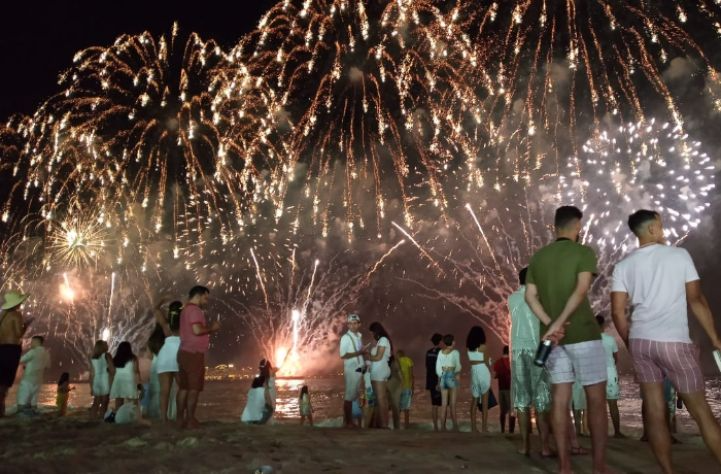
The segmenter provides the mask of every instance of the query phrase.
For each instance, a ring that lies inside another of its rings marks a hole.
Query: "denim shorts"
[[[453,389],[457,388],[459,384],[456,378],[456,374],[452,371],[444,371],[440,378],[440,388],[443,390],[449,389]]]

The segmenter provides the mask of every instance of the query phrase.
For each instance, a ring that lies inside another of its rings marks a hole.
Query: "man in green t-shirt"
[[[570,447],[568,428],[570,422],[569,409],[573,383],[577,380],[585,389],[593,449],[593,472],[605,472],[605,452],[607,439],[606,384],[607,375],[604,350],[598,325],[595,320],[587,295],[596,271],[596,258],[592,249],[577,243],[581,228],[582,211],[573,206],[564,206],[557,209],[554,222],[557,239],[534,254],[530,262],[527,278],[526,301],[542,325],[540,331],[543,340],[549,339],[556,344],[546,364],[552,386],[551,421],[558,451],[561,474],[571,472]]]

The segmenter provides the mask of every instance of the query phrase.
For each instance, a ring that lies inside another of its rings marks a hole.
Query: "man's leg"
[[[672,473],[671,444],[671,440],[666,417],[667,408],[664,396],[662,383],[641,383],[641,388],[643,400],[644,431],[648,438],[655,456],[661,468],[664,473]]]
[[[196,410],[200,391],[196,390],[188,390],[187,395],[187,422],[189,426],[194,427],[198,425],[198,421],[195,415]]]
[[[608,417],[606,409],[606,381],[584,387],[586,393],[587,405],[587,411],[592,444],[594,472],[599,473],[606,472],[606,449],[608,434]]]
[[[614,432],[614,437],[619,438],[623,437],[623,436],[620,430],[620,415],[617,400],[607,400],[609,411],[613,426]]]
[[[559,473],[567,473],[571,472],[571,459],[568,432],[568,428],[570,424],[569,407],[573,382],[568,383],[552,384],[552,395],[551,424],[558,453],[559,461]]]
[[[540,438],[541,444],[541,454],[545,456],[551,455],[550,445],[549,447],[550,435],[549,416],[548,412],[537,412],[536,416],[536,420]]]
[[[438,406],[434,405],[432,405],[432,416],[434,431],[438,431]]]
[[[709,449],[714,455],[721,465],[721,428],[717,422],[710,408],[703,392],[695,392],[693,393],[679,394],[691,415],[699,426],[705,443]]]

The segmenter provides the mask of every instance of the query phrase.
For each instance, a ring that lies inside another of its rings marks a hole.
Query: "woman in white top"
[[[439,387],[442,397],[442,404],[441,409],[443,414],[442,427],[442,431],[446,431],[446,427],[448,408],[450,408],[452,422],[454,431],[458,431],[458,426],[456,412],[456,407],[457,389],[460,384],[460,378],[461,366],[459,353],[454,347],[454,336],[449,334],[443,337],[444,347],[438,354],[436,365],[436,370],[439,380]]]
[[[477,425],[476,418],[477,412],[480,406],[482,413],[482,432],[487,432],[488,406],[488,394],[491,384],[491,376],[488,364],[488,359],[486,355],[486,339],[484,330],[479,326],[473,326],[469,332],[467,339],[467,346],[468,356],[471,367],[471,390],[473,399],[470,410],[471,420],[471,428],[472,432],[479,432]]]
[[[115,370],[112,359],[108,351],[108,345],[106,341],[102,340],[98,340],[95,344],[92,356],[90,360],[91,364],[90,380],[91,394],[93,397],[93,402],[90,411],[91,418],[104,417],[109,405],[110,394],[110,390]]]
[[[165,336],[164,342],[157,355],[156,366],[160,386],[159,405],[160,420],[166,423],[168,419],[173,419],[175,412],[174,396],[171,400],[171,393],[174,382],[176,390],[179,385],[179,370],[177,358],[180,342],[179,332],[180,322],[180,315],[183,305],[179,300],[169,303],[167,317],[161,309],[162,303],[157,307],[155,312],[157,324],[161,327]]]
[[[260,362],[259,367],[260,374],[265,378],[271,402],[271,407],[274,413],[276,406],[277,393],[276,384],[276,375],[280,369],[278,367],[274,367],[270,361],[266,359],[262,359]]]
[[[138,397],[139,369],[136,356],[133,354],[131,345],[128,341],[124,341],[119,344],[113,363],[115,367],[115,374],[112,383],[109,397],[115,399],[115,405],[116,411],[127,401],[134,403],[139,411],[139,406],[137,402]]]
[[[247,397],[247,401],[241,416],[241,421],[245,423],[254,424],[264,424],[269,420],[272,413],[270,392],[269,392],[265,377],[259,374],[253,381]]]
[[[387,429],[389,424],[389,419],[388,412],[389,408],[388,387],[388,380],[391,374],[390,365],[390,361],[393,354],[391,341],[386,331],[379,322],[373,322],[369,328],[377,342],[375,346],[371,349],[370,356],[371,365],[370,374],[371,381],[376,400],[375,418],[379,428]]]

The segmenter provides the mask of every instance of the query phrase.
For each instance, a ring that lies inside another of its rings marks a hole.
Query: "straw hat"
[[[21,304],[27,299],[28,295],[25,295],[18,292],[11,291],[4,295],[4,303],[1,308],[3,310],[7,310],[15,308]]]

